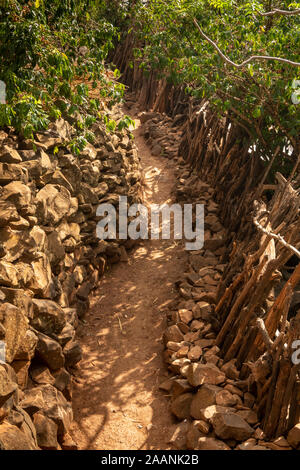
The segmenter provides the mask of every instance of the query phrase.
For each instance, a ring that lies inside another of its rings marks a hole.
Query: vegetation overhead
[[[299,154],[299,132],[300,114],[299,110],[300,24],[300,3],[287,1],[207,0],[157,0],[115,1],[46,0],[26,1],[8,0],[3,2],[0,11],[0,77],[7,85],[7,105],[1,105],[0,125],[12,125],[29,137],[36,130],[47,126],[48,120],[64,115],[72,115],[80,132],[74,150],[93,138],[89,128],[101,110],[99,98],[92,98],[92,89],[100,88],[100,94],[110,105],[122,99],[124,87],[114,79],[119,77],[117,69],[109,75],[104,65],[108,53],[117,42],[129,34],[134,35],[134,56],[146,73],[155,70],[172,84],[184,86],[187,93],[201,99],[209,100],[210,106],[240,125],[253,143],[253,149],[265,163],[277,152],[281,153],[277,168],[287,174],[294,168]],[[83,45],[85,49],[84,55],[79,52]],[[83,109],[87,115],[80,119]],[[115,123],[109,123],[113,130]]]

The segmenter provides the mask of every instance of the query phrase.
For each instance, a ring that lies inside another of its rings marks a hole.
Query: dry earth
[[[83,359],[76,373],[73,396],[74,419],[71,434],[80,449],[115,450],[134,449],[171,449],[169,441],[174,431],[176,424],[169,410],[169,399],[158,390],[159,384],[165,379],[167,374],[162,355],[163,351],[162,336],[166,323],[164,307],[171,300],[174,282],[184,270],[186,257],[182,244],[171,240],[150,240],[141,242],[130,255],[128,262],[123,262],[116,265],[104,276],[92,300],[92,305],[84,326],[78,330],[83,351]],[[146,199],[148,203],[171,203],[171,190],[174,183],[174,167],[171,161],[152,155],[143,137],[140,121],[136,118],[135,138],[146,180]]]

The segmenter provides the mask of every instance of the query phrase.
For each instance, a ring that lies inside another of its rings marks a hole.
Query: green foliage
[[[254,55],[265,55],[282,57],[300,63],[300,15],[288,16],[277,15],[264,17],[260,13],[276,8],[287,9],[296,9],[300,7],[300,3],[287,1],[211,0],[150,0],[136,9],[136,15],[133,21],[135,33],[143,47],[135,49],[135,56],[144,70],[156,69],[159,74],[175,84],[184,84],[188,93],[200,99],[207,98],[220,115],[229,114],[232,120],[240,123],[255,143],[256,153],[267,160],[278,146],[286,149],[291,145],[296,156],[299,151],[300,106],[293,103],[292,98],[295,94],[293,84],[295,80],[300,78],[300,68],[274,61],[254,61],[239,70],[224,62],[214,47],[201,36],[193,21],[195,17],[205,34],[215,42],[224,54],[236,63],[240,63]],[[292,161],[279,163],[282,171],[282,164],[290,168]]]
[[[78,138],[71,144],[79,150],[83,143],[94,140],[90,129],[96,118],[102,116],[109,132],[133,125],[127,118],[117,124],[106,116],[105,107],[109,109],[124,98],[124,86],[117,82],[120,73],[115,69],[108,73],[103,62],[121,34],[127,31],[135,35],[136,43],[135,56],[145,73],[154,70],[174,85],[185,85],[186,92],[200,99],[206,98],[220,115],[228,114],[234,122],[238,122],[249,135],[260,158],[266,163],[279,145],[281,149],[294,148],[293,157],[299,150],[300,105],[296,99],[299,93],[294,84],[300,79],[299,67],[274,61],[254,61],[239,70],[225,63],[212,45],[202,38],[193,21],[195,17],[202,29],[233,62],[240,63],[252,55],[264,55],[277,56],[299,62],[300,15],[288,16],[275,15],[266,17],[259,14],[274,8],[295,9],[300,7],[300,2],[269,0],[103,0],[5,0],[0,1],[0,77],[7,85],[7,105],[0,105],[0,126],[11,125],[27,136],[32,136],[35,131],[47,127],[49,121],[59,117],[72,118],[77,128]],[[275,164],[274,169],[289,169],[294,163],[287,153],[284,161]],[[79,53],[84,45],[85,53]]]
[[[89,129],[98,117],[101,106],[111,107],[122,100],[125,87],[115,81],[120,76],[117,70],[109,72],[104,65],[104,61],[118,34],[116,27],[103,16],[107,6],[106,2],[71,0],[46,0],[32,1],[8,0],[0,2],[0,80],[5,81],[7,94],[6,104],[0,104],[0,126],[12,126],[27,137],[33,138],[34,132],[47,128],[49,122],[62,116],[67,119],[71,117],[75,118],[78,136],[70,145],[73,150],[80,151],[87,142],[93,141],[93,135]],[[91,96],[91,90],[97,90],[98,97]]]
[[[106,127],[109,131],[113,132],[117,129],[118,131],[122,131],[124,129],[128,129],[131,127],[135,128],[135,122],[129,116],[125,115],[122,119],[117,122],[115,120],[111,119],[110,119],[108,115],[104,115],[103,118],[105,125],[106,123]]]

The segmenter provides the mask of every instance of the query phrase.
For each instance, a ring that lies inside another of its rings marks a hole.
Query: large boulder
[[[180,395],[173,400],[171,404],[171,410],[174,415],[179,419],[182,420],[188,418],[190,415],[190,408],[193,396],[193,394],[191,393],[185,393]]]
[[[58,334],[62,331],[66,324],[64,312],[62,308],[55,302],[50,300],[44,299],[32,299],[33,311],[33,317],[30,322],[33,327],[37,330],[47,335]]]
[[[22,229],[23,230],[13,230],[8,226],[7,226],[0,230],[0,244],[2,247],[4,254],[3,259],[9,262],[13,262],[20,258],[24,253],[27,255],[33,252],[34,248],[34,241],[30,235],[30,231]]]
[[[222,413],[217,413],[211,418],[211,423],[217,436],[223,439],[233,439],[239,441],[247,440],[253,435],[254,429],[241,417],[235,413],[231,413],[221,412]]]
[[[32,196],[30,188],[26,185],[20,181],[13,181],[5,186],[3,189],[2,199],[12,202],[15,205],[17,209],[22,209],[30,205]]]
[[[30,361],[14,360],[11,365],[15,372],[17,377],[17,382],[20,389],[23,390],[27,388],[28,382],[28,372],[30,364]]]
[[[36,429],[37,437],[37,441],[40,448],[44,450],[57,450],[58,448],[57,433],[58,427],[56,423],[41,413],[38,412],[33,415],[33,422]]]
[[[57,370],[64,366],[65,360],[62,349],[58,342],[40,332],[37,332],[38,340],[36,351],[36,357],[41,361],[46,364],[49,368],[53,370]]]
[[[38,450],[38,449],[33,439],[30,439],[28,435],[21,430],[16,426],[14,426],[6,422],[0,425],[0,450]]]
[[[18,289],[3,287],[1,286],[0,290],[3,295],[3,300],[8,303],[12,304],[18,308],[27,318],[32,318],[32,292],[29,296],[29,292],[25,292],[24,289]]]
[[[56,225],[62,218],[68,214],[71,204],[71,194],[65,187],[57,185],[47,184],[38,192],[36,196],[37,210],[37,214],[41,222],[46,225]]]
[[[62,393],[53,386],[49,384],[47,384],[32,389],[25,392],[25,398],[20,402],[20,406],[26,410],[31,415],[37,412],[41,412],[48,418],[54,421],[58,428],[58,435],[61,436],[68,432],[73,418],[73,414],[71,405],[65,398]]]
[[[189,367],[187,374],[187,378],[190,384],[195,387],[205,384],[217,385],[223,383],[227,377],[225,375],[218,367],[211,363],[207,364],[193,363]]]
[[[34,355],[38,340],[37,336],[34,332],[29,329],[28,329],[23,337],[18,350],[14,358],[14,360],[21,361],[27,361],[32,359]]]
[[[200,419],[202,409],[216,404],[216,399],[218,392],[222,391],[222,388],[214,385],[209,384],[205,384],[200,387],[198,391],[194,397],[191,404],[191,416],[196,419]]]

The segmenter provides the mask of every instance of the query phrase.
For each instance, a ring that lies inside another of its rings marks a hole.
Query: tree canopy
[[[46,126],[48,120],[67,112],[74,114],[84,106],[89,114],[87,122],[79,125],[85,129],[84,135],[89,136],[88,127],[99,111],[99,100],[90,99],[85,82],[78,83],[78,79],[88,77],[94,87],[101,85],[101,93],[113,101],[121,99],[123,87],[107,76],[104,66],[108,51],[127,33],[135,36],[135,59],[145,71],[154,70],[175,85],[184,85],[187,93],[200,99],[205,97],[220,114],[229,113],[232,120],[238,122],[251,137],[262,158],[268,160],[278,147],[282,148],[287,172],[293,167],[295,158],[299,153],[300,91],[300,3],[274,0],[259,1],[235,0],[148,0],[124,1],[38,0],[34,1],[4,0],[0,9],[0,79],[7,84],[7,105],[0,105],[0,125],[12,125],[29,136],[38,128]],[[84,45],[87,53],[83,57],[78,51]]]

